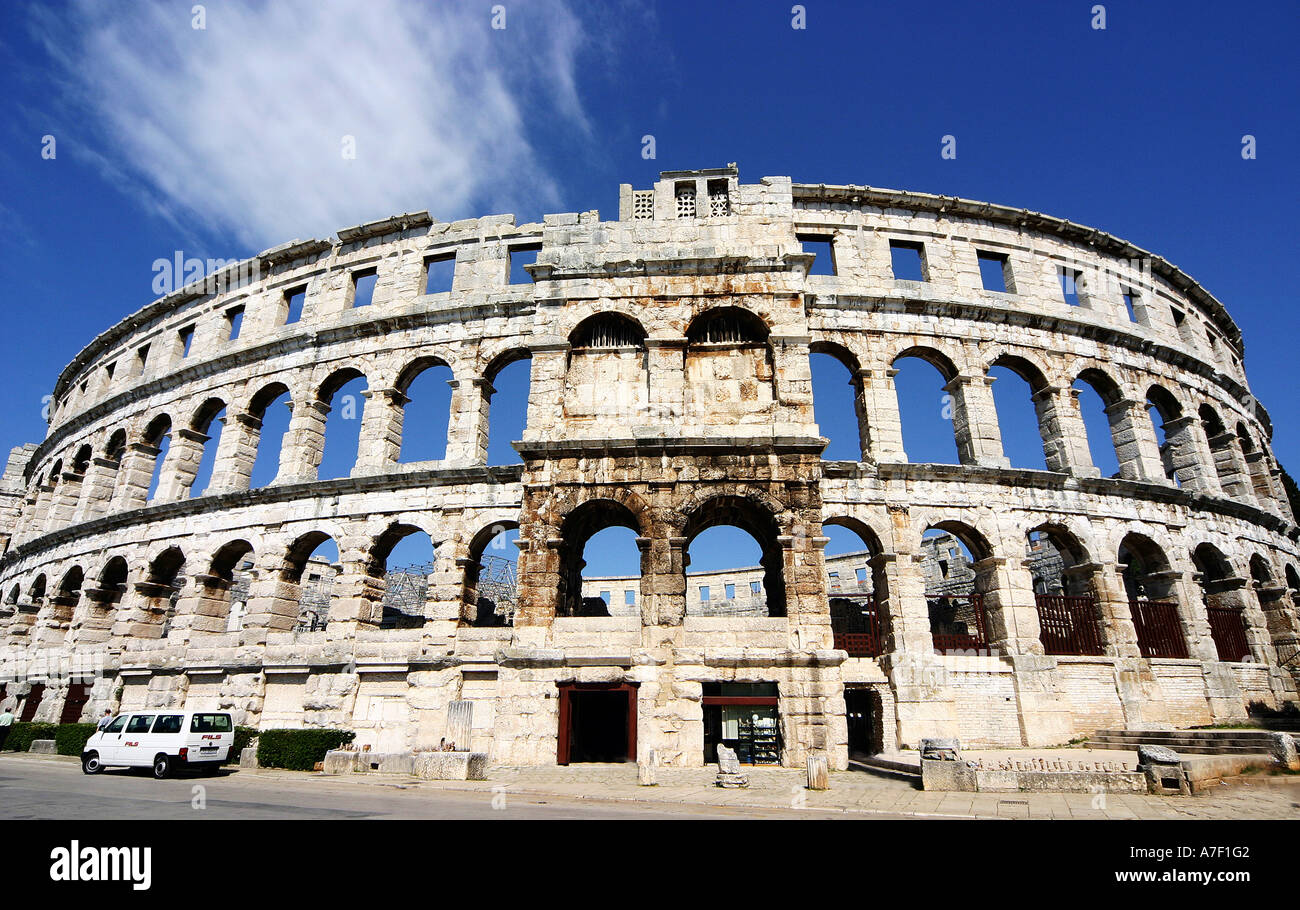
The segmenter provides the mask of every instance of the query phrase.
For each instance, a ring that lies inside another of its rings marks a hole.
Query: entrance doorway
[[[69,687],[60,716],[60,723],[74,723],[79,721],[84,707],[90,696],[90,686],[85,683],[72,683]]]
[[[845,688],[845,699],[848,733],[848,748],[851,755],[856,754],[873,755],[883,751],[882,708],[882,701],[879,693],[869,688]]]
[[[557,745],[557,764],[636,761],[636,685],[625,683],[559,683],[559,733]]]
[[[732,748],[741,764],[779,764],[781,759],[781,743],[778,708],[778,688],[776,683],[714,683],[703,683],[704,759],[705,764],[717,762],[717,748],[719,744]]]

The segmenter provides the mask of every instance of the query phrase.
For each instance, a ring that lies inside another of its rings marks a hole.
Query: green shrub
[[[10,733],[5,743],[5,751],[25,752],[29,751],[32,741],[38,739],[56,739],[57,724],[14,721],[11,727]]]
[[[87,741],[96,731],[96,723],[70,723],[59,725],[56,729],[54,737],[58,754],[80,756]]]
[[[226,764],[237,764],[240,760],[243,749],[249,746],[258,735],[257,728],[243,726],[236,726],[234,733],[234,740]]]
[[[355,736],[355,732],[338,729],[273,729],[261,731],[258,735],[258,762],[261,767],[306,771],[312,771],[316,763],[323,761],[326,753],[352,741]]]

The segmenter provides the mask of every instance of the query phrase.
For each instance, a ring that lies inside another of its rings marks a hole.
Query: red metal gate
[[[1144,658],[1188,658],[1188,651],[1176,604],[1143,600],[1130,601],[1130,609],[1137,636],[1140,653]]]
[[[1245,660],[1251,658],[1251,652],[1247,637],[1243,611],[1236,608],[1227,607],[1207,606],[1207,614],[1212,637],[1220,660],[1234,662]]]
[[[936,652],[943,653],[986,650],[988,641],[986,620],[983,596],[978,594],[929,598],[928,603],[930,611],[932,635]],[[965,631],[956,631],[954,627],[959,624],[965,624]],[[944,617],[945,612],[952,616]]]
[[[1104,653],[1099,627],[1096,603],[1092,596],[1037,595],[1035,599],[1040,625],[1040,639],[1047,655],[1100,655]]]

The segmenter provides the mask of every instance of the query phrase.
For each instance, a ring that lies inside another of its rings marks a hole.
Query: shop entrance
[[[781,756],[777,683],[705,683],[703,687],[704,739],[704,763],[717,763],[717,745],[725,745],[735,750],[741,764],[780,764]]]
[[[873,755],[883,751],[883,730],[881,726],[881,699],[879,694],[870,688],[846,688],[845,695],[848,735],[848,749],[851,754]]]
[[[557,745],[557,762],[562,765],[587,762],[627,762],[636,760],[636,685],[624,683],[617,684],[559,683],[559,733]]]

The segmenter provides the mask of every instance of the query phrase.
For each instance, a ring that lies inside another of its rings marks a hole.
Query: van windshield
[[[229,714],[195,714],[192,719],[191,726],[191,732],[229,732],[232,728],[231,720]]]

